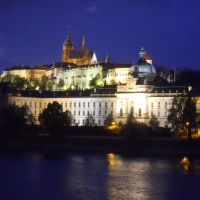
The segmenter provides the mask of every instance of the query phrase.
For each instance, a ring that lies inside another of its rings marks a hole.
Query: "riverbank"
[[[1,138],[0,143],[0,151],[11,150],[15,150],[32,151],[30,150],[47,151],[45,150],[52,151],[64,152],[71,151],[92,152],[107,153],[112,153],[129,154],[145,156],[181,156],[200,157],[200,139],[194,139],[190,141],[187,139],[150,139],[137,140],[130,144],[127,140],[122,137],[116,136],[112,137],[92,136],[65,136],[57,138],[52,137],[48,136],[23,136],[13,139]]]

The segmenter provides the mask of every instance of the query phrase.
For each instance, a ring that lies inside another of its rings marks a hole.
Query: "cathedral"
[[[73,63],[77,65],[78,66],[86,65],[97,64],[97,58],[95,52],[94,52],[89,49],[85,49],[85,40],[83,35],[81,43],[80,48],[78,51],[74,49],[74,44],[71,39],[70,28],[69,26],[68,28],[68,32],[67,37],[63,44],[62,55],[62,62]]]

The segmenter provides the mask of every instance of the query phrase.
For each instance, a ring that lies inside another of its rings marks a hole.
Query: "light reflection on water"
[[[96,154],[72,153],[62,154],[47,152],[32,152],[26,153],[22,152],[13,154],[9,153],[0,155],[0,165],[1,169],[0,176],[0,189],[1,199],[143,199],[141,200],[149,199],[158,200],[167,199],[198,199],[200,195],[199,184],[200,186],[200,160],[196,160],[187,158],[173,159],[149,158],[141,158],[111,154]]]

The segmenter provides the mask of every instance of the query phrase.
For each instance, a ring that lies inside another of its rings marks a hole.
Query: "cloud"
[[[90,7],[87,9],[89,12],[95,12],[97,9],[98,8],[94,5]]]

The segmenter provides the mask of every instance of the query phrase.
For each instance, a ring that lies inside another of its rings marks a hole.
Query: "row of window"
[[[152,101],[151,103],[151,107],[154,107],[154,103]],[[160,102],[158,102],[158,107],[160,107]],[[167,107],[167,102],[165,102],[165,107]]]
[[[78,117],[79,116],[81,115],[81,111],[80,110],[78,111],[74,110],[74,113],[73,113],[75,117],[78,113]],[[82,115],[85,116],[87,114],[88,117],[90,114],[90,112],[89,111],[85,112],[87,111],[82,111]],[[96,111],[93,111],[92,114],[94,117],[96,115]],[[104,113],[101,111],[99,111],[98,114],[100,116]],[[107,115],[109,113],[106,111],[105,110],[104,115]],[[113,116],[113,111],[112,112],[111,110],[110,115]],[[71,116],[71,112],[70,110],[70,114]]]
[[[154,115],[153,111],[151,111],[151,117],[155,116]],[[157,116],[158,117],[160,117],[160,111],[158,111]],[[165,117],[167,117],[167,112],[165,112]]]
[[[93,107],[97,107],[95,106],[98,105],[98,107],[102,107],[102,102],[96,103],[97,102],[93,102]],[[86,107],[86,102],[82,102],[82,106],[85,107]],[[87,107],[90,107],[92,103],[90,102],[88,102],[87,105]],[[78,102],[78,108],[79,107],[81,107],[81,102]],[[105,102],[105,107],[108,107],[108,102]],[[77,106],[77,102],[74,102],[74,107],[76,107]],[[69,107],[72,107],[72,102],[70,102],[69,105]],[[111,107],[115,106],[114,105],[112,101],[111,103]],[[67,107],[68,103],[67,105],[67,101],[65,104],[65,107]]]

